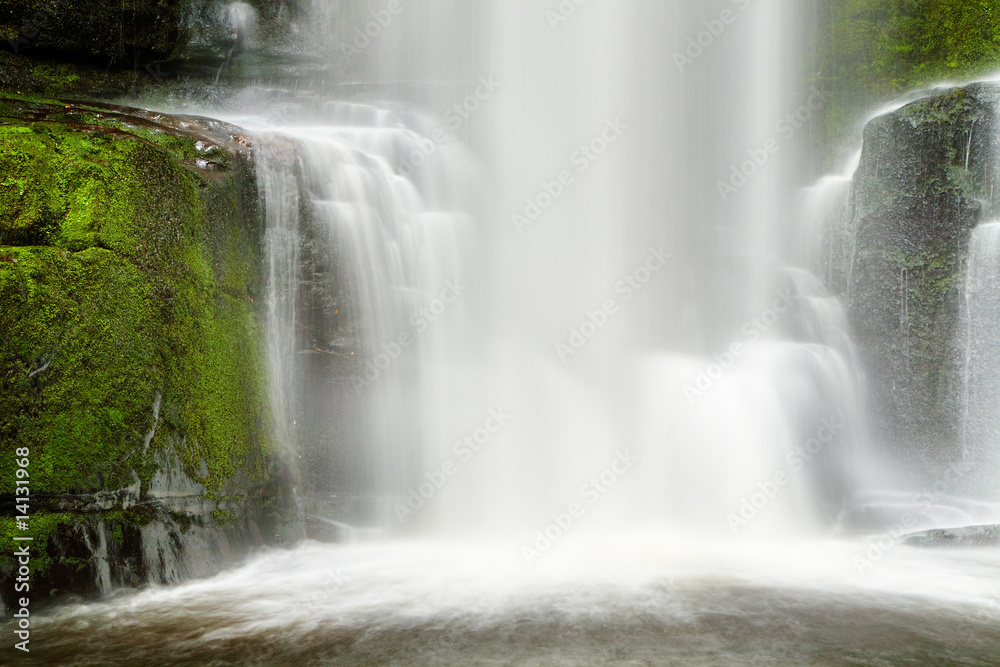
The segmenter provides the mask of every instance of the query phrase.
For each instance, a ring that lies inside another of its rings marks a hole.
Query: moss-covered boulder
[[[170,117],[117,107],[83,105],[0,96],[0,492],[6,509],[0,522],[0,551],[10,555],[13,534],[31,535],[40,549],[36,577],[45,594],[170,578],[171,562],[185,559],[182,535],[194,527],[226,532],[237,541],[260,541],[261,522],[275,493],[273,428],[267,389],[260,306],[262,229],[248,144],[237,129],[204,119]],[[15,451],[28,449],[30,484],[28,531],[14,524]],[[14,563],[9,556],[0,557],[0,570],[8,575]]]
[[[871,121],[865,130],[862,160],[856,176],[855,249],[850,289],[850,317],[853,333],[869,376],[875,422],[896,454],[913,461],[936,462],[954,460],[960,453],[962,379],[962,293],[964,266],[971,230],[994,209],[1000,193],[996,163],[998,136],[997,113],[1000,91],[994,84],[976,84],[919,100]]]

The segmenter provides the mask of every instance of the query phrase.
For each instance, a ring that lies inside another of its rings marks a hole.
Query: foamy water
[[[35,619],[32,664],[249,664],[501,664],[518,655],[529,664],[845,664],[807,661],[825,643],[840,645],[841,657],[879,645],[886,655],[908,656],[917,641],[928,660],[964,654],[971,664],[986,664],[1000,652],[1000,550],[931,550],[894,544],[874,565],[858,570],[871,544],[858,539],[780,543],[688,542],[657,533],[603,534],[569,534],[529,566],[520,552],[521,545],[426,542],[384,542],[331,545],[309,542],[295,548],[260,553],[243,566],[203,581],[122,594],[113,600],[58,608]],[[859,628],[856,642],[838,634],[844,626]],[[734,644],[730,632],[745,638]]]

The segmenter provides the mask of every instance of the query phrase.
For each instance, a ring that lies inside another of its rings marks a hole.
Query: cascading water
[[[835,295],[846,297],[849,292],[849,279],[854,250],[853,210],[852,206],[853,180],[861,155],[860,150],[842,174],[823,177],[815,186],[807,188],[803,208],[803,224],[798,236],[795,258],[800,264],[817,274]]]
[[[251,130],[267,221],[268,329],[273,399],[301,501],[312,521],[377,529],[355,544],[307,543],[259,555],[244,567],[207,580],[57,612],[41,623],[75,628],[53,650],[68,655],[82,645],[111,664],[135,652],[148,658],[166,647],[180,660],[232,660],[246,664],[394,663],[457,664],[543,663],[827,664],[832,650],[856,660],[913,658],[911,641],[885,638],[886,628],[906,627],[921,637],[967,638],[985,661],[996,657],[996,592],[981,585],[1000,571],[995,552],[920,552],[898,544],[870,567],[858,567],[871,544],[841,533],[860,523],[849,512],[880,479],[868,454],[860,375],[844,312],[853,246],[850,177],[827,180],[810,194],[806,228],[793,229],[794,141],[780,121],[806,107],[792,69],[802,44],[776,35],[799,35],[810,2],[566,2],[550,7],[523,0],[439,0],[370,7],[375,14],[316,0],[301,10],[302,45],[318,44],[315,33],[348,36],[345,49],[326,42],[319,57],[347,54],[329,68],[367,78],[336,89],[301,92],[250,87],[226,118]],[[977,232],[970,275],[969,442],[985,442],[997,425],[987,407],[995,389],[984,366],[993,346],[995,236],[989,225]]]
[[[339,519],[376,521],[387,500],[424,466],[425,441],[448,422],[447,405],[462,400],[463,328],[468,263],[474,252],[474,230],[469,212],[476,185],[475,166],[456,143],[440,146],[429,137],[444,137],[443,131],[426,118],[411,112],[398,113],[367,104],[328,102],[315,107],[285,102],[282,127],[258,135],[256,146],[261,191],[267,212],[269,334],[275,404],[280,406],[284,441],[305,460],[297,463],[306,492],[377,500],[350,508],[338,502]]]
[[[965,290],[966,319],[964,409],[963,439],[965,460],[982,471],[976,492],[991,500],[997,500],[996,487],[1000,474],[1000,382],[996,371],[1000,355],[1000,223],[992,222],[980,226],[973,230],[969,244]]]
[[[639,64],[627,43],[632,10],[590,7],[577,28],[555,33],[525,5],[483,6],[499,41],[482,56],[472,95],[443,119],[468,122],[471,137],[490,127],[480,146],[497,172],[493,217],[479,221],[424,212],[425,205],[452,212],[474,208],[472,182],[459,176],[467,168],[441,130],[370,104],[321,103],[310,118],[295,120],[295,103],[284,99],[274,138],[257,138],[269,222],[276,401],[294,405],[283,418],[289,439],[303,449],[310,490],[374,497],[384,529],[423,525],[466,536],[476,532],[520,541],[530,563],[535,530],[546,530],[557,511],[596,491],[603,499],[581,531],[654,525],[717,536],[739,534],[741,508],[790,463],[805,464],[794,452],[830,419],[840,425],[824,441],[822,460],[770,505],[770,532],[794,534],[804,527],[793,515],[836,519],[848,496],[846,453],[857,436],[843,313],[814,280],[777,262],[773,223],[781,167],[760,170],[735,201],[709,205],[701,212],[743,249],[704,242],[684,226],[658,223],[665,205],[617,176],[658,159],[635,139],[665,121],[635,114],[635,92],[617,74]],[[784,53],[771,47],[748,62],[770,92],[755,97],[748,126],[778,116]],[[447,289],[448,280],[478,287],[438,316],[450,321],[425,338],[409,321],[424,301]],[[612,464],[620,470],[644,459],[656,461],[606,497],[603,483],[581,492],[581,485]],[[656,307],[658,296],[701,309],[700,323],[677,324],[674,312]],[[588,79],[567,79],[560,58],[593,59],[587,70],[608,74]],[[406,64],[409,77],[445,75],[433,54]],[[709,285],[700,304],[673,290],[681,275]],[[334,360],[353,355],[352,397]],[[706,58],[727,58],[729,50],[745,48],[751,29]],[[413,336],[416,354],[395,359],[400,334]],[[745,18],[755,25],[784,20],[773,8]],[[683,81],[657,84],[660,101],[684,89]],[[353,433],[345,427],[345,404],[364,414]],[[473,327],[459,321],[469,310],[478,313],[475,340],[461,340]],[[681,333],[698,338],[671,349],[661,337]],[[502,47],[505,36],[520,32],[524,47],[515,51]],[[477,227],[489,256],[477,254],[470,238]],[[667,165],[664,180],[687,178],[677,165]],[[459,265],[479,255],[483,263],[464,273]],[[525,72],[525,64],[554,60],[556,65]],[[706,273],[705,261],[727,265],[723,273]],[[595,44],[587,27],[599,25],[605,39]],[[438,484],[446,464],[462,472]],[[383,49],[384,68],[401,54]],[[663,414],[677,415],[663,438]],[[669,434],[684,422],[684,438]]]

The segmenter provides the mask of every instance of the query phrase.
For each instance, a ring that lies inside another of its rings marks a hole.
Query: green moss
[[[230,169],[233,165],[231,156],[226,152],[217,146],[211,145],[199,146],[197,141],[191,137],[139,127],[115,120],[108,120],[102,124],[108,127],[112,127],[130,133],[166,150],[178,158],[191,162],[201,161],[212,164],[216,169]]]
[[[134,70],[109,70],[105,64],[89,64],[76,59],[71,63],[62,63],[57,61],[32,59],[0,49],[0,92],[7,94],[27,94],[86,99],[117,97],[130,93],[139,93],[159,85],[154,78],[141,68]]]
[[[29,516],[27,531],[18,528],[13,517],[0,517],[0,573],[9,577],[14,571],[15,562],[11,555],[15,549],[23,545],[24,541],[16,542],[13,537],[31,537],[29,550],[31,561],[29,566],[32,579],[49,571],[54,564],[52,541],[55,534],[73,533],[84,527],[92,529],[102,524],[109,527],[108,535],[119,547],[125,544],[125,531],[127,527],[139,527],[149,524],[150,516],[156,512],[152,509],[132,510],[119,510],[90,514],[34,512]],[[60,557],[61,562],[79,570],[86,568],[91,564],[92,558]],[[190,525],[191,517],[177,514],[175,518],[180,517]]]
[[[52,154],[51,148],[37,146],[42,140],[38,138],[26,127],[8,127],[0,135],[0,243],[46,244],[50,235],[57,230],[62,207],[56,192],[45,185],[55,180],[55,166],[50,158]]]
[[[212,518],[219,527],[229,525],[237,522],[238,518],[231,510],[225,509],[211,511]]]
[[[874,108],[908,91],[939,81],[971,78],[995,70],[1000,64],[1000,5],[994,0],[832,0],[819,3],[820,33],[816,79],[834,94],[824,119],[823,142],[830,147],[845,143],[856,146],[860,137],[860,121]]]
[[[64,562],[69,566],[74,568],[78,571],[84,570],[90,566],[92,562],[92,559],[88,559],[76,557],[67,557]]]
[[[141,527],[148,525],[160,513],[147,506],[141,507],[131,507],[120,512],[120,520],[132,526]]]
[[[14,517],[0,517],[0,573],[10,578],[15,570],[14,550],[23,547],[26,541],[15,541],[12,537],[31,537],[29,549],[30,557],[29,570],[32,577],[49,569],[53,563],[52,558],[47,548],[50,537],[61,525],[76,523],[80,519],[70,514],[60,513],[55,514],[41,513],[29,516],[27,531],[17,527]]]
[[[272,448],[261,328],[252,295],[258,290],[260,249],[252,211],[241,211],[235,164],[228,154],[212,161],[227,168],[209,181],[187,166],[193,156],[206,156],[192,137],[148,129],[137,130],[115,118],[101,127],[79,124],[76,110],[73,124],[50,121],[61,108],[0,96],[0,177],[0,256],[9,258],[0,263],[0,331],[0,450],[26,445],[31,451],[33,493],[81,492],[128,487],[138,476],[145,489],[157,470],[154,455],[159,448],[175,447],[190,477],[217,491],[239,479],[266,480]],[[13,488],[11,456],[0,459],[0,494]],[[16,108],[46,109],[45,122],[29,122],[10,112]],[[158,395],[162,404],[154,438],[147,448],[144,436],[154,428],[153,405]]]
[[[190,529],[194,522],[191,515],[185,513],[175,512],[170,512],[169,516],[171,520],[178,528],[182,534],[186,534]]]
[[[74,254],[55,248],[9,248],[18,263],[0,267],[0,298],[5,303],[0,322],[7,335],[0,345],[0,437],[7,447],[30,447],[32,490],[39,494],[125,486],[130,482],[128,459],[147,428],[156,386],[163,378],[157,370],[153,320],[155,311],[149,301],[150,285],[141,272],[105,249],[91,248]],[[12,486],[9,460],[0,463],[4,476],[3,491]]]

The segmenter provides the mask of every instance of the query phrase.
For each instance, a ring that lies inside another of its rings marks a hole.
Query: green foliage
[[[238,517],[230,510],[226,509],[218,509],[211,512],[210,514],[216,524],[221,527],[235,523],[238,521]]]
[[[910,90],[940,81],[969,78],[1000,68],[1000,0],[833,0],[820,3],[819,80],[833,93],[834,101],[827,113],[826,145],[838,145],[846,140],[856,145],[860,135],[859,123],[874,107]]]
[[[828,26],[822,46],[823,75],[867,93],[878,95],[893,94],[949,76],[969,76],[1000,65],[1000,6],[996,0],[839,0],[824,5]]]
[[[905,0],[900,2],[898,24],[895,33],[898,37],[889,45],[902,55],[903,67],[909,69],[908,81],[918,84],[953,74],[964,76],[997,66],[1000,60],[1000,8],[995,0]]]
[[[66,513],[51,514],[45,513],[31,516],[28,531],[17,529],[14,517],[0,516],[0,571],[8,582],[13,578],[17,563],[13,555],[15,549],[22,548],[26,542],[16,542],[12,536],[32,537],[32,541],[28,542],[31,559],[28,567],[32,577],[52,566],[52,558],[45,547],[50,537],[60,526],[86,520]]]

